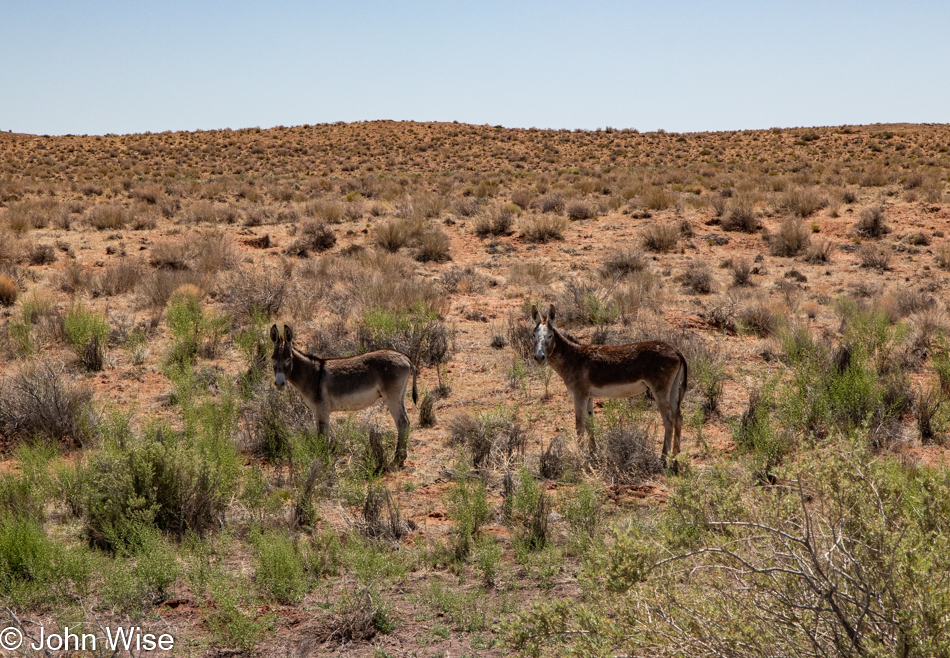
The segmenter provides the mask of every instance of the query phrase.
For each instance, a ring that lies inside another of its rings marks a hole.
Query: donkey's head
[[[275,384],[276,388],[281,389],[286,385],[287,379],[293,367],[292,346],[292,339],[293,333],[291,327],[285,324],[283,337],[281,337],[276,324],[271,327],[270,334],[271,338],[274,343],[274,351],[272,355],[272,361],[275,373]]]
[[[555,318],[555,307],[551,304],[547,317],[542,317],[536,306],[532,305],[532,317],[536,323],[534,331],[534,357],[537,363],[541,364],[545,364],[554,337],[553,330],[553,322]]]

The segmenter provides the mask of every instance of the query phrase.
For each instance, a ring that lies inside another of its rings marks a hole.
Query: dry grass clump
[[[552,194],[544,194],[539,200],[538,205],[543,213],[560,213],[565,210],[566,204],[563,195],[557,193]]]
[[[146,308],[154,310],[164,309],[173,292],[185,284],[192,284],[203,290],[207,291],[211,283],[207,277],[198,272],[190,270],[157,270],[150,276],[142,280],[139,286],[139,293],[141,297],[141,305]]]
[[[728,209],[721,223],[722,228],[727,231],[751,233],[755,231],[759,228],[760,224],[751,201],[744,199],[735,199],[732,203],[728,204]]]
[[[660,279],[649,272],[644,271],[630,275],[615,288],[611,295],[611,302],[619,313],[619,319],[625,323],[636,321],[639,317],[641,309],[654,309],[657,305],[657,293],[660,287]]]
[[[466,412],[455,417],[449,422],[449,443],[454,446],[463,446],[469,449],[472,456],[473,466],[480,469],[489,466],[507,468],[517,460],[523,459],[527,443],[528,434],[527,430],[514,415],[500,411],[484,413],[474,417]]]
[[[237,266],[239,258],[233,241],[227,233],[219,230],[213,230],[202,234],[192,241],[192,252],[190,256],[191,263],[197,271],[209,274],[232,269]]]
[[[131,221],[131,215],[127,208],[113,204],[98,204],[88,209],[84,216],[85,221],[91,226],[99,230],[116,230],[124,228]]]
[[[858,252],[859,260],[862,268],[874,269],[882,272],[890,269],[891,251],[872,244],[863,244]]]
[[[473,225],[473,229],[476,235],[480,237],[509,235],[512,231],[512,227],[515,213],[511,207],[500,205],[492,205],[476,217]]]
[[[284,254],[305,258],[309,256],[312,252],[317,253],[325,251],[333,247],[336,243],[337,239],[335,234],[324,220],[304,222],[297,232],[297,236],[294,242],[284,250]]]
[[[35,266],[51,264],[57,260],[56,254],[54,248],[50,245],[40,244],[32,247],[29,252],[28,259],[30,264]]]
[[[420,262],[445,262],[451,260],[450,250],[451,242],[449,235],[441,229],[435,226],[431,226],[419,236],[414,258]]]
[[[682,284],[690,291],[697,294],[708,294],[712,292],[714,288],[714,278],[713,273],[708,263],[702,262],[692,262],[687,267],[680,277]]]
[[[754,333],[760,337],[766,337],[775,333],[779,325],[779,318],[769,306],[763,303],[754,303],[750,305],[742,307],[736,314],[736,318],[743,328]]]
[[[619,249],[610,252],[599,270],[602,276],[606,278],[622,278],[646,270],[648,266],[648,260],[645,254],[639,249]]]
[[[831,262],[831,254],[834,249],[833,243],[827,239],[821,238],[810,243],[805,256],[805,261],[812,264],[819,264]]]
[[[304,213],[306,216],[313,217],[327,224],[341,224],[344,220],[345,214],[343,206],[339,201],[333,200],[322,199],[307,202],[304,207]]]
[[[527,210],[531,205],[536,195],[532,191],[523,189],[512,191],[511,198],[511,202],[518,206],[523,210]]]
[[[567,219],[559,215],[533,215],[521,221],[521,226],[522,234],[528,242],[537,243],[544,243],[557,240],[562,240],[569,223]]]
[[[478,274],[472,266],[467,266],[464,268],[454,267],[441,275],[441,283],[443,287],[448,294],[465,294],[480,293],[484,291],[486,284],[484,277]]]
[[[246,320],[260,313],[272,318],[278,314],[285,300],[287,291],[287,279],[267,271],[239,269],[228,278],[223,297],[226,306],[236,319]]]
[[[46,228],[52,224],[55,227],[68,229],[70,220],[68,211],[55,199],[43,199],[36,201],[25,201],[12,204],[3,215],[6,219],[10,229],[16,233],[21,234],[25,233],[32,229]]]
[[[858,222],[855,223],[854,228],[856,234],[862,237],[873,238],[878,238],[892,231],[886,222],[882,206],[873,206],[862,210]]]
[[[100,274],[92,279],[90,286],[93,296],[115,296],[132,292],[139,283],[143,275],[143,264],[136,260],[123,260],[115,265],[108,267]]]
[[[934,258],[935,262],[940,269],[946,270],[950,269],[950,243],[946,242],[937,245],[934,249]]]
[[[652,434],[649,426],[632,422],[620,422],[608,428],[597,438],[591,460],[607,482],[625,484],[637,484],[662,472],[663,465],[656,448],[657,443]]]
[[[737,286],[752,286],[751,276],[753,272],[753,267],[751,262],[745,258],[740,258],[730,262],[730,266],[733,276],[733,284]]]
[[[650,251],[663,253],[671,251],[676,248],[680,235],[678,227],[670,222],[666,224],[653,224],[642,229],[640,235],[644,248]]]
[[[565,210],[570,220],[583,220],[595,218],[597,215],[597,209],[595,205],[585,199],[573,199],[567,203]]]
[[[666,210],[676,205],[677,197],[675,193],[665,188],[651,185],[646,188],[641,195],[641,202],[643,207],[650,210],[659,211]]]
[[[510,266],[507,279],[508,285],[539,286],[546,286],[552,283],[556,278],[556,269],[549,264],[541,261],[517,261]]]
[[[412,201],[414,211],[418,216],[428,219],[436,219],[446,210],[446,201],[443,196],[435,193],[426,193],[414,197]]]
[[[828,199],[818,190],[811,187],[796,187],[785,192],[780,201],[780,206],[786,210],[801,218],[809,217],[810,216],[828,205]]]
[[[158,269],[173,270],[183,270],[188,269],[188,263],[191,253],[191,246],[186,240],[167,240],[154,244],[151,248],[149,258],[149,263],[154,267]]]
[[[66,381],[61,370],[54,368],[49,362],[38,362],[28,366],[0,386],[0,433],[9,438],[20,440],[42,440],[48,444],[59,444],[65,447],[81,447],[90,436],[92,428],[91,391],[73,386]]]
[[[8,307],[14,305],[18,296],[18,289],[13,279],[7,275],[0,275],[0,306]]]
[[[783,220],[778,233],[769,236],[770,253],[774,256],[793,257],[797,255],[810,244],[810,231],[798,217],[789,217]]]

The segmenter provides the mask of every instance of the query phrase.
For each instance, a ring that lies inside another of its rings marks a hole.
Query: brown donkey
[[[316,417],[320,434],[327,434],[330,413],[336,411],[357,411],[372,406],[380,397],[384,400],[395,422],[398,435],[394,465],[399,468],[403,467],[408,451],[409,418],[405,406],[405,395],[410,375],[412,376],[412,400],[417,402],[416,369],[406,355],[393,350],[379,350],[352,357],[324,359],[303,353],[292,346],[293,334],[291,327],[284,325],[284,334],[281,338],[276,324],[271,327],[270,336],[275,345],[272,360],[275,373],[275,386],[281,390],[288,381],[297,389]]]
[[[664,460],[671,451],[674,456],[679,452],[682,422],[681,407],[687,385],[687,363],[684,356],[673,346],[661,341],[651,341],[615,346],[583,345],[570,340],[554,327],[555,309],[552,305],[546,318],[542,317],[534,305],[531,313],[536,324],[534,332],[535,360],[539,363],[547,362],[562,379],[573,398],[578,439],[582,437],[586,429],[587,419],[593,415],[593,397],[619,398],[636,396],[649,388],[657,403],[664,425],[665,432],[662,453]],[[588,448],[592,452],[595,446],[593,436],[589,436]]]

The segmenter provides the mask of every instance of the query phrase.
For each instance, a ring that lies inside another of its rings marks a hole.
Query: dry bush
[[[821,238],[810,243],[808,249],[804,258],[807,263],[815,264],[828,263],[831,259],[831,254],[834,248],[834,244],[831,241]]]
[[[188,284],[194,285],[205,292],[211,286],[208,278],[200,273],[188,270],[158,270],[142,280],[139,286],[139,291],[142,306],[154,310],[164,309],[173,292],[183,285]]]
[[[862,210],[858,221],[854,226],[855,233],[861,237],[878,238],[890,232],[884,214],[883,207],[879,206],[873,206]]]
[[[288,280],[273,273],[266,271],[240,269],[227,279],[223,299],[227,308],[236,319],[245,321],[261,313],[270,318],[277,316],[286,298]]]
[[[611,301],[619,313],[619,319],[627,324],[637,320],[642,309],[653,309],[657,307],[657,292],[660,287],[660,279],[648,272],[640,272],[629,276],[612,291]]]
[[[460,198],[454,202],[454,209],[457,214],[462,217],[474,217],[478,212],[479,208],[478,204],[475,200],[467,198]]]
[[[431,226],[419,236],[414,258],[420,262],[445,262],[451,260],[450,250],[451,242],[450,238],[446,232],[435,226]]]
[[[158,269],[173,270],[183,270],[188,269],[190,257],[192,252],[192,246],[190,242],[182,239],[176,240],[168,240],[155,243],[151,248],[149,258],[149,263],[154,267]]]
[[[4,215],[11,230],[20,234],[24,233],[32,229],[45,228],[51,225],[58,228],[69,228],[70,217],[68,212],[56,199],[43,199],[36,201],[27,201],[11,204]]]
[[[688,265],[686,269],[679,278],[684,286],[689,290],[697,294],[708,294],[712,292],[715,285],[713,273],[707,262],[693,262]]]
[[[521,221],[521,229],[523,237],[529,242],[536,243],[544,243],[556,240],[562,240],[569,223],[567,219],[559,215],[533,215]]]
[[[476,272],[472,266],[467,266],[464,268],[454,267],[441,275],[441,283],[447,294],[476,294],[484,291],[486,284],[484,278]]]
[[[606,278],[623,278],[636,273],[646,270],[649,262],[645,254],[640,249],[619,249],[610,252],[599,270],[602,276]]]
[[[361,509],[361,518],[356,524],[360,534],[375,539],[382,539],[395,541],[408,534],[409,530],[408,526],[401,518],[399,507],[387,487],[383,486],[374,486],[369,489]],[[370,431],[371,437],[374,429],[371,425]],[[380,430],[376,429],[377,436]]]
[[[751,233],[758,229],[760,224],[755,212],[753,203],[746,199],[735,199],[732,203],[728,204],[728,210],[721,224],[722,228],[727,231]]]
[[[770,253],[774,256],[787,257],[794,257],[810,245],[810,231],[800,219],[795,217],[789,217],[783,220],[778,233],[769,236]]]
[[[114,265],[109,267],[93,278],[90,286],[93,296],[115,296],[132,292],[139,283],[143,275],[143,264],[136,260],[124,260]]]
[[[556,269],[549,264],[539,261],[517,261],[510,266],[507,281],[508,285],[541,286],[546,286],[552,283],[556,278]]]
[[[124,228],[131,220],[131,215],[127,208],[113,204],[98,204],[88,209],[84,216],[85,222],[98,230],[116,230]]]
[[[792,213],[797,216],[803,218],[808,217],[828,205],[828,199],[818,190],[811,187],[796,187],[784,193],[780,201],[780,206],[787,211]]]
[[[511,195],[511,202],[518,206],[523,210],[527,210],[530,206],[535,196],[535,194],[529,190],[522,189],[513,191]]]
[[[858,252],[860,263],[863,268],[875,269],[882,272],[890,269],[890,265],[891,252],[886,249],[878,247],[872,244],[863,244]]]
[[[543,213],[560,213],[565,210],[566,204],[563,195],[557,193],[552,194],[547,194],[541,197],[538,204]]]
[[[303,223],[297,232],[297,236],[294,242],[284,250],[284,254],[305,258],[309,256],[312,252],[317,253],[325,251],[333,247],[337,240],[333,231],[323,220],[309,221]]]
[[[312,415],[300,396],[294,395],[281,395],[272,387],[268,387],[267,391],[251,399],[242,409],[237,439],[239,448],[243,453],[264,459],[269,463],[279,463],[290,455],[291,438],[294,433],[310,430],[313,425]]]
[[[556,304],[559,322],[566,326],[573,325],[610,325],[619,317],[619,310],[612,298],[611,289],[592,283],[569,280],[562,293],[558,295]]]
[[[40,244],[32,247],[29,252],[28,259],[30,264],[36,266],[51,264],[57,260],[56,254],[54,248],[50,245]]]
[[[583,220],[595,218],[597,215],[597,209],[595,205],[585,199],[571,199],[566,205],[565,211],[568,217],[573,220]]]
[[[304,213],[306,216],[313,217],[328,224],[338,224],[344,222],[344,211],[343,204],[336,200],[321,199],[307,202],[304,207]]]
[[[665,224],[652,224],[642,229],[640,235],[644,248],[650,251],[662,253],[674,250],[676,248],[679,238],[679,230],[674,224],[669,223]]]
[[[641,195],[641,202],[642,206],[650,210],[659,211],[666,210],[676,205],[677,197],[675,193],[665,188],[651,185],[646,188]]]
[[[656,448],[656,441],[653,437],[650,426],[624,420],[609,427],[597,437],[591,460],[607,482],[623,484],[638,484],[662,472],[663,465]]]
[[[355,643],[366,643],[373,639],[378,633],[386,615],[386,611],[378,600],[374,597],[369,588],[364,588],[353,597],[349,605],[321,622],[309,632],[310,637],[300,644],[299,655],[318,655],[324,651],[326,645],[331,643],[346,646]]]
[[[950,243],[945,242],[938,245],[934,248],[934,259],[938,267],[945,270],[950,269]]]
[[[4,274],[0,276],[0,306],[8,307],[14,305],[18,296],[18,289],[12,278]]]
[[[473,224],[473,229],[476,235],[480,237],[508,235],[512,232],[512,226],[514,219],[514,211],[508,206],[496,205],[491,206],[477,216]]]
[[[203,233],[194,239],[190,239],[191,248],[190,261],[196,270],[203,273],[210,274],[235,268],[239,259],[233,240],[224,231],[215,230]]]
[[[454,417],[449,424],[449,443],[454,446],[464,446],[471,452],[474,467],[479,469],[487,467],[507,468],[517,461],[523,460],[527,441],[527,430],[513,414],[497,411],[492,411],[474,417],[466,413]]]
[[[89,271],[76,261],[72,261],[65,266],[59,278],[59,289],[67,293],[74,295],[87,289],[92,287],[94,278]]]
[[[733,276],[733,283],[737,286],[752,286],[751,277],[753,270],[752,262],[745,258],[740,258],[731,262],[730,266]]]
[[[446,203],[445,198],[441,195],[433,193],[426,193],[414,197],[412,201],[414,211],[418,216],[428,219],[436,219],[446,210]]]
[[[904,318],[913,314],[935,309],[937,305],[937,300],[932,296],[923,291],[910,288],[906,288],[901,290],[899,295],[896,296],[897,313],[900,318]]]
[[[742,308],[736,313],[736,318],[745,330],[751,331],[760,337],[766,337],[775,333],[779,325],[779,320],[774,311],[768,306],[762,303],[756,303]]]
[[[40,439],[49,444],[59,444],[65,447],[80,447],[89,439],[94,428],[94,419],[91,409],[92,394],[89,390],[73,386],[66,381],[62,372],[47,362],[38,362],[30,365],[14,376],[0,385],[0,433],[9,438],[23,441]]]

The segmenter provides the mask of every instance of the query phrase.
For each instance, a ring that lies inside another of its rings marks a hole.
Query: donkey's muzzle
[[[282,389],[286,385],[286,381],[285,377],[283,373],[277,373],[275,377],[275,386],[278,390]]]

